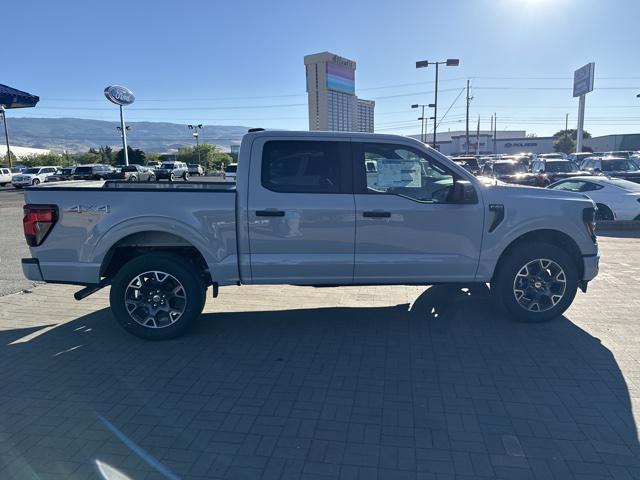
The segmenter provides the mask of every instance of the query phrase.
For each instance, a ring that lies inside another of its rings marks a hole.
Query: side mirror
[[[451,190],[450,201],[451,203],[460,204],[474,204],[478,202],[477,194],[471,182],[464,180],[458,180],[454,182],[452,192]]]

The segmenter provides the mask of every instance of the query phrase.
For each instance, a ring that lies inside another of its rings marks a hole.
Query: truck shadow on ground
[[[442,286],[429,288],[412,303],[380,308],[327,308],[206,314],[186,337],[159,343],[141,341],[123,332],[104,309],[20,342],[38,329],[9,330],[0,334],[0,478],[103,478],[98,471],[120,471],[135,479],[154,474],[162,478],[301,478],[322,472],[328,478],[348,477],[375,478],[391,472],[406,478],[437,474],[476,477],[622,478],[640,475],[640,450],[627,385],[611,352],[598,340],[564,317],[537,326],[508,320],[493,310],[486,287],[457,288]]]

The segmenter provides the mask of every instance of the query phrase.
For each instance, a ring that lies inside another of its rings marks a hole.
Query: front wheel
[[[141,338],[153,340],[162,340],[174,338],[184,333],[187,329],[201,313],[205,302],[206,286],[199,273],[193,266],[180,257],[168,254],[144,254],[125,264],[113,279],[110,294],[111,309],[120,325],[130,333]]]
[[[35,178],[32,182],[32,186],[36,186],[40,184],[40,183],[39,179]]]
[[[562,315],[572,303],[576,293],[579,279],[576,265],[570,255],[555,245],[543,243],[526,243],[518,246],[503,259],[497,267],[491,286],[492,294],[500,306],[513,317],[530,322],[543,322]]]
[[[175,180],[175,176],[174,173],[170,173],[168,179],[171,183],[172,182]]]

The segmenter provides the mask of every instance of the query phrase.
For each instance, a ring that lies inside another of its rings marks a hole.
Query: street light
[[[201,156],[199,148],[199,130],[203,128],[203,124],[188,124],[187,127],[191,130],[195,130],[193,134],[194,139],[195,137],[196,144],[196,148],[198,156],[198,164],[202,165],[201,164]]]
[[[425,107],[434,108],[435,104],[412,104],[411,107],[412,109],[421,108],[421,116],[417,119],[421,121],[421,135],[420,140],[424,143],[426,143],[426,133],[425,120],[433,118],[431,117],[425,117]]]
[[[446,61],[434,62],[425,60],[416,62],[416,68],[425,68],[431,65],[435,65],[436,69],[435,74],[435,92],[433,108],[434,108],[434,122],[433,143],[433,147],[436,148],[436,132],[437,126],[436,122],[437,114],[438,86],[439,65],[454,66],[459,66],[459,59],[447,59]]]

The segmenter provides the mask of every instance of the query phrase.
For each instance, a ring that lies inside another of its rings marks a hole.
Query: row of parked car
[[[205,174],[204,170],[201,165],[175,161],[142,165],[133,164],[114,167],[109,165],[102,164],[80,165],[72,167],[40,166],[17,169],[0,168],[0,187],[10,183],[17,188],[29,186],[35,186],[45,182],[55,182],[73,180],[124,180],[134,182],[149,182],[164,179],[171,181],[179,179],[188,180],[192,176],[201,176]]]
[[[598,204],[597,220],[640,220],[640,155],[636,152],[605,152],[589,153],[583,152],[567,156],[561,153],[504,155],[469,157],[451,157],[454,161],[484,180],[540,187],[585,193]]]

